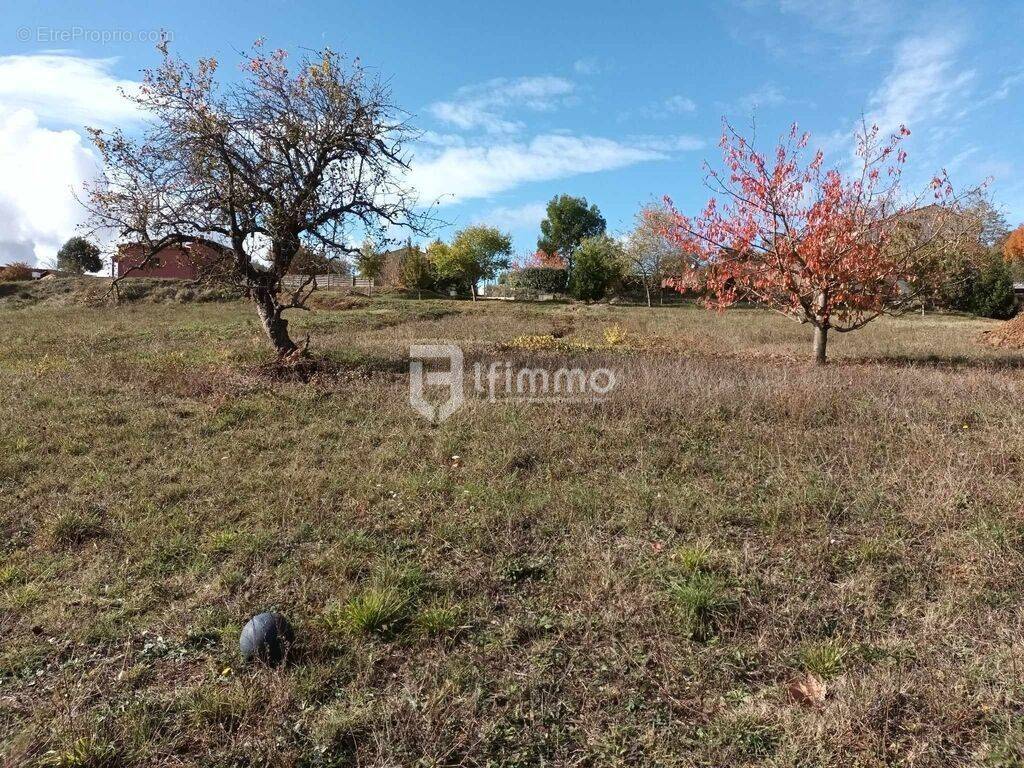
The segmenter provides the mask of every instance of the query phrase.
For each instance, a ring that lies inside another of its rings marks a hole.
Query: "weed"
[[[334,612],[329,621],[332,629],[345,628],[355,632],[383,636],[390,635],[408,619],[411,605],[411,601],[408,594],[394,586],[370,586],[352,598],[339,610]]]
[[[741,715],[719,726],[717,736],[721,743],[732,748],[742,756],[748,758],[762,759],[770,757],[775,753],[781,740],[781,732],[777,725],[751,715]]]
[[[125,762],[120,752],[114,744],[95,735],[79,738],[66,747],[48,751],[42,757],[38,764],[47,768],[120,768]]]
[[[606,346],[614,347],[625,343],[628,339],[628,334],[619,324],[615,324],[605,328],[603,332],[604,339]]]
[[[452,632],[458,628],[462,613],[459,606],[444,601],[440,601],[423,607],[417,613],[414,620],[414,624],[421,634],[428,636],[440,635]]]
[[[685,578],[674,581],[669,586],[668,593],[679,613],[684,630],[694,639],[704,641],[716,634],[725,618],[731,614],[736,606],[736,600],[729,592],[722,580],[715,575],[699,571],[695,571]]]
[[[671,563],[684,574],[691,574],[696,572],[709,570],[711,563],[711,545],[705,541],[691,545],[683,545],[675,548],[671,553]]]
[[[847,653],[847,649],[836,641],[828,640],[821,642],[809,644],[800,652],[800,662],[803,669],[827,679],[838,674],[843,670]]]

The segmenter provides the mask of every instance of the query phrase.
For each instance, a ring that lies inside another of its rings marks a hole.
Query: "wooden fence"
[[[371,290],[374,286],[373,280],[352,275],[326,274],[312,276],[318,290],[337,290],[341,291],[364,290]],[[306,275],[286,275],[282,280],[282,287],[294,291],[307,282],[311,276]]]

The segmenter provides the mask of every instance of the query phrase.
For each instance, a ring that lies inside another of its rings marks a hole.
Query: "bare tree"
[[[143,85],[132,98],[149,118],[148,127],[139,138],[89,129],[106,165],[101,180],[87,187],[85,203],[91,214],[90,229],[146,245],[146,265],[163,247],[196,245],[220,256],[202,265],[206,275],[237,284],[253,302],[267,336],[280,356],[294,355],[299,349],[289,334],[285,310],[302,309],[316,285],[311,277],[285,292],[281,281],[303,249],[342,259],[359,251],[347,235],[351,225],[382,240],[388,227],[404,226],[423,233],[429,221],[403,182],[409,159],[404,148],[414,134],[383,83],[369,76],[357,60],[349,64],[338,53],[327,50],[304,57],[290,70],[285,51],[264,52],[261,40],[244,57],[244,74],[240,81],[223,87],[215,80],[218,61],[201,58],[194,67],[167,52],[166,42],[159,46],[164,60],[157,69],[144,71]]]
[[[659,303],[662,303],[662,282],[666,275],[677,265],[679,258],[679,250],[670,236],[666,234],[674,221],[672,212],[665,204],[651,204],[644,206],[637,214],[634,229],[628,235],[624,249],[631,273],[641,282],[644,288],[648,307],[652,306],[651,290],[659,291]]]

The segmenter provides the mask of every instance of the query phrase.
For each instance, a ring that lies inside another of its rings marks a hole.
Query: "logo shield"
[[[452,344],[445,345],[410,345],[410,404],[416,412],[435,423],[444,421],[464,404],[463,379],[463,354],[461,348]],[[448,387],[448,397],[436,405],[425,398],[425,391],[427,387]],[[448,371],[424,370],[424,361],[448,361]]]

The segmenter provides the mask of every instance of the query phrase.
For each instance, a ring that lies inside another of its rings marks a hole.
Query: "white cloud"
[[[784,14],[798,15],[813,28],[846,39],[849,46],[847,53],[864,54],[872,51],[886,31],[894,28],[900,6],[888,0],[861,0],[854,2],[847,0],[779,0],[779,10]]]
[[[0,264],[15,261],[40,263],[52,260],[63,241],[73,235],[84,214],[72,192],[97,172],[96,159],[79,134],[72,130],[53,130],[40,126],[36,115],[28,109],[8,110],[0,107]]]
[[[693,112],[696,110],[696,103],[691,99],[681,95],[673,95],[664,101],[664,109],[671,114],[677,114]]]
[[[871,97],[871,111],[867,117],[869,124],[876,123],[884,134],[898,129],[901,123],[912,129],[920,128],[922,123],[946,116],[957,104],[974,78],[974,70],[959,70],[956,59],[961,43],[955,34],[932,34],[906,39],[897,46],[893,67],[881,86]]]
[[[769,108],[785,104],[788,100],[781,90],[773,84],[765,84],[764,86],[739,98],[736,103],[738,110],[745,113],[753,112],[761,108]]]
[[[913,5],[909,3],[895,3],[889,0],[761,0],[732,0],[737,12],[745,16],[742,22],[731,27],[730,33],[736,40],[759,43],[775,56],[798,61],[838,55],[849,58],[861,58],[873,53],[906,23],[905,18]]]
[[[662,152],[694,151],[704,148],[706,144],[704,140],[698,137],[687,135],[677,136],[639,136],[631,137],[629,141],[630,145]]]
[[[668,150],[654,147],[650,142],[630,143],[595,137],[546,134],[534,137],[530,142],[507,142],[448,148],[425,156],[413,165],[408,179],[419,193],[421,202],[439,201],[442,205],[496,194],[524,183],[551,180],[575,175],[616,169],[646,161],[668,159]]]
[[[998,89],[990,96],[994,100],[1002,100],[1007,98],[1013,88],[1018,84],[1024,81],[1024,71],[1022,71],[1006,77],[1002,80]]]
[[[600,61],[595,57],[585,57],[575,61],[573,67],[575,72],[581,75],[590,76],[598,74],[603,70]]]
[[[539,229],[539,225],[546,215],[546,204],[542,202],[532,202],[519,206],[510,207],[504,206],[496,207],[481,213],[474,218],[475,222],[488,224],[504,230],[529,229]]]
[[[119,89],[132,93],[139,83],[114,77],[110,70],[117,61],[113,59],[92,59],[53,53],[47,54],[0,56],[0,104],[9,109],[29,109],[42,120],[79,126],[87,124],[112,125],[139,120],[139,114],[134,104],[122,96]]]
[[[464,130],[481,128],[491,133],[510,133],[522,129],[523,125],[520,121],[509,119],[504,115],[509,111],[519,109],[535,111],[549,111],[565,103],[575,90],[574,84],[567,79],[551,76],[538,76],[513,79],[497,78],[483,83],[460,88],[452,100],[436,102],[428,106],[430,113],[440,120]]]
[[[53,52],[34,55],[0,56],[0,264],[18,260],[40,263],[52,260],[61,244],[74,233],[85,215],[73,192],[97,172],[97,158],[81,134],[68,126],[130,124],[140,119],[135,107],[118,92],[119,87],[131,91],[137,84],[111,75],[113,60],[85,58]]]

